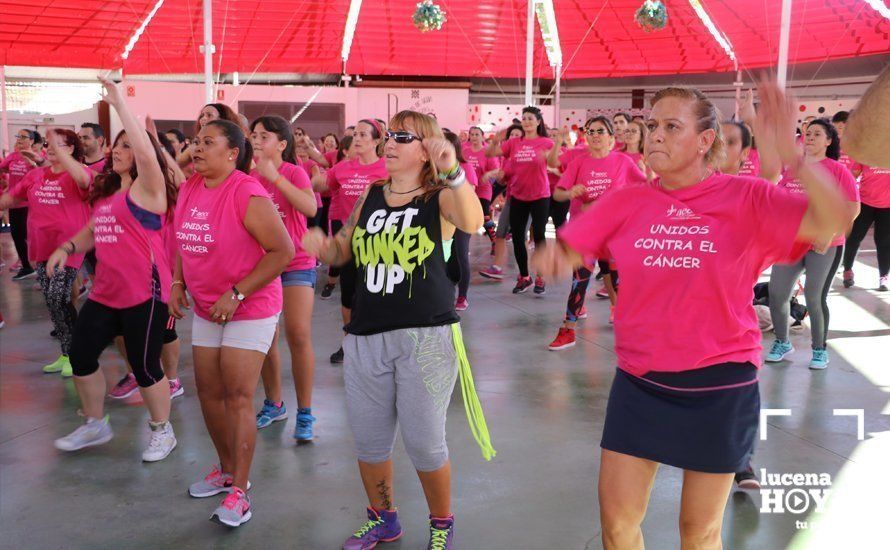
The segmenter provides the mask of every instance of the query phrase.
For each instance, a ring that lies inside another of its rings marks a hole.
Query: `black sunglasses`
[[[600,128],[596,129],[588,129],[585,131],[586,135],[591,135],[591,136],[596,134],[601,135],[605,135],[609,133],[607,129],[603,128]]]
[[[409,144],[417,140],[422,141],[422,138],[409,132],[399,131],[396,132],[390,131],[385,132],[385,137],[384,141],[388,141],[390,139],[394,139],[396,143],[401,144]]]

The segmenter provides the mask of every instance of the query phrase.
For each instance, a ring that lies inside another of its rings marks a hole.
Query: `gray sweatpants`
[[[378,463],[391,459],[397,428],[400,424],[403,442],[416,470],[425,472],[437,470],[446,464],[448,456],[445,434],[446,413],[458,372],[458,363],[453,343],[451,326],[444,326],[402,329],[366,336],[348,334],[344,340],[344,375],[348,420],[355,439],[357,457],[361,462]]]
[[[795,284],[802,273],[806,271],[804,294],[810,320],[812,349],[825,349],[829,322],[829,312],[827,304],[827,295],[841,259],[843,246],[831,247],[824,255],[810,250],[801,261],[791,265],[773,265],[769,285],[769,299],[771,319],[777,339],[788,341],[790,301]]]

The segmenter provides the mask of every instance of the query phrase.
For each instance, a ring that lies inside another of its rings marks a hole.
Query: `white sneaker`
[[[73,432],[67,436],[55,440],[54,445],[57,449],[65,451],[75,451],[86,447],[99,445],[109,442],[113,437],[113,432],[110,427],[109,418],[106,414],[105,418],[99,419],[88,418],[86,422],[80,426]]]
[[[169,422],[157,423],[149,422],[151,430],[151,437],[148,448],[143,452],[142,457],[143,461],[148,462],[153,462],[162,460],[168,456],[176,446],[177,442],[175,436],[172,426]]]

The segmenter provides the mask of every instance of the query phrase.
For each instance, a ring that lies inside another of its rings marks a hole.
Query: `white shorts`
[[[192,334],[192,346],[213,348],[228,347],[256,351],[266,354],[270,349],[278,322],[280,313],[273,316],[261,319],[234,321],[221,325],[205,320],[197,315],[193,315]]]

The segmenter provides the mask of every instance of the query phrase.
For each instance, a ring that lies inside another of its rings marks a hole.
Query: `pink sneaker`
[[[504,278],[504,274],[503,270],[499,267],[494,265],[478,273],[485,278],[500,280]]]
[[[135,377],[132,373],[128,373],[125,377],[120,380],[109,393],[109,397],[116,399],[124,399],[129,397],[137,391],[138,386]]]
[[[252,515],[249,497],[239,488],[233,487],[231,491],[225,498],[217,509],[212,514],[211,519],[217,522],[230,527],[237,527],[250,520]]]
[[[180,396],[184,394],[184,389],[181,384],[180,380],[177,377],[176,379],[168,380],[169,385],[170,389],[170,394],[171,400],[176,397]]]
[[[469,305],[467,299],[464,297],[458,297],[455,306],[455,310],[458,311],[464,311],[468,309]]]

